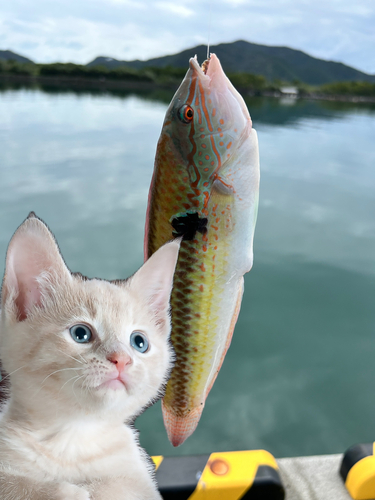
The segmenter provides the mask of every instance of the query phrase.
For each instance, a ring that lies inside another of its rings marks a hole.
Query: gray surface
[[[339,473],[339,469],[342,458],[341,454],[330,455],[302,457],[277,459],[283,483],[286,490],[286,500],[352,500],[346,489]]]

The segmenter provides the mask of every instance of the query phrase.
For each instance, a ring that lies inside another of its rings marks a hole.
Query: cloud
[[[171,14],[175,14],[184,18],[193,16],[194,15],[194,11],[187,7],[183,5],[174,3],[172,2],[157,2],[156,5],[159,9]]]
[[[240,6],[245,4],[248,0],[224,0],[224,2],[234,6]]]
[[[109,2],[110,3],[117,4],[143,10],[147,7],[140,1],[130,0],[108,0]]]
[[[350,0],[316,0],[312,2],[305,0],[194,0],[173,2],[169,1],[133,0],[61,0],[32,0],[12,0],[12,2],[2,2],[0,6],[0,48],[8,48],[20,52],[38,62],[47,62],[59,60],[86,63],[101,54],[121,59],[145,59],[173,53],[207,41],[209,30],[211,44],[242,39],[261,44],[288,46],[302,50],[316,57],[340,61],[368,72],[375,73],[375,30],[375,11],[372,0],[358,0],[355,4]]]

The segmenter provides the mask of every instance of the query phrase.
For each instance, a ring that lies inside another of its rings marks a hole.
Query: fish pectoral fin
[[[218,175],[213,183],[213,187],[212,189],[222,195],[233,196],[234,192],[234,189],[230,182]]]

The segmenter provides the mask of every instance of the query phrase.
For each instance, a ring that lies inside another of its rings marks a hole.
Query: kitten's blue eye
[[[92,332],[88,326],[82,324],[78,324],[70,328],[70,333],[74,341],[78,343],[85,343],[89,342],[92,336]]]
[[[149,345],[148,341],[146,337],[143,333],[136,331],[131,334],[130,339],[130,343],[133,348],[142,353],[144,353],[148,350],[149,346]]]

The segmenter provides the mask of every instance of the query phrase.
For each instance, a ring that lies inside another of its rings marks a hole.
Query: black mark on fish
[[[179,237],[183,236],[183,240],[193,240],[197,231],[204,235],[207,231],[207,227],[208,219],[200,216],[197,212],[192,213],[188,212],[172,219],[171,223],[174,230],[172,233],[173,237]]]

